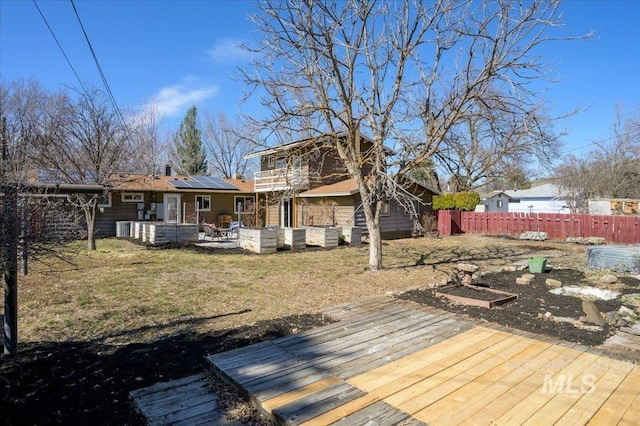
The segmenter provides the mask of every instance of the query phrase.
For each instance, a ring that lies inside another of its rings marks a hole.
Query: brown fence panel
[[[438,210],[437,213],[438,232],[440,236],[452,236],[451,227],[451,211],[447,210]]]
[[[438,218],[439,231],[441,235],[450,235],[461,232],[466,233],[474,233],[495,234],[516,236],[528,231],[538,231],[545,232],[552,238],[583,237],[603,237],[606,241],[624,244],[640,244],[640,217],[634,216],[614,216],[571,214],[551,214],[501,213],[456,212],[438,211]]]

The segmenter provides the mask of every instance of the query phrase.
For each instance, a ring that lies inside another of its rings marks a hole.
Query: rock
[[[632,317],[636,315],[635,311],[623,305],[619,308],[618,313],[623,317]]]
[[[525,232],[520,235],[518,239],[525,240],[530,240],[543,241],[549,239],[548,234],[545,232],[529,231],[530,232]]]
[[[612,319],[616,317],[617,313],[617,312],[612,311],[610,312],[605,313],[604,317],[607,319]]]
[[[621,327],[626,327],[628,325],[626,321],[624,319],[620,319],[616,322],[616,326]]]
[[[597,245],[606,244],[606,242],[605,238],[601,237],[567,237],[566,240],[567,243],[581,244],[588,245]]]
[[[535,275],[530,273],[526,273],[521,276],[521,277],[526,279],[533,280],[535,277]]]
[[[600,282],[604,284],[611,284],[617,282],[618,280],[617,276],[610,274],[606,274],[608,275],[605,275],[600,278]]]
[[[545,284],[550,287],[558,288],[563,286],[563,284],[561,281],[549,278],[545,280]]]
[[[587,321],[586,316],[582,315],[584,316],[580,316],[579,319],[580,322],[585,323]]]
[[[586,322],[600,326],[606,325],[606,322],[602,316],[600,312],[594,302],[586,300],[582,300],[582,309],[585,314],[586,318]]]
[[[514,265],[510,265],[503,268],[505,269],[503,270],[511,272],[516,272],[518,270],[518,266]]]
[[[620,299],[623,303],[631,305],[635,307],[640,308],[640,293],[629,293],[621,296]]]
[[[547,311],[544,315],[545,319],[549,319],[553,316],[551,312]]]
[[[531,280],[527,278],[521,277],[515,279],[516,284],[525,285],[529,285],[531,282]]]
[[[545,316],[541,313],[538,313],[537,316],[539,319],[543,319],[544,317]]]
[[[459,270],[465,272],[474,273],[478,271],[479,267],[479,266],[471,264],[459,263],[458,263],[456,267]]]

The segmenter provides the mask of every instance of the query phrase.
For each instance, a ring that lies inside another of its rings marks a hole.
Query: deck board
[[[333,308],[325,312],[337,322],[292,336],[275,339],[258,347],[242,349],[209,357],[213,372],[236,385],[279,424],[394,424],[401,422],[408,424],[549,424],[635,424],[640,404],[639,373],[635,363],[609,358],[603,353],[582,346],[496,325],[463,319],[451,314],[410,302],[379,297],[357,303]],[[592,390],[579,388],[585,383],[593,383]]]
[[[146,419],[149,425],[186,425],[211,424],[231,426],[241,425],[240,423],[227,420],[223,411],[218,405],[218,397],[208,389],[209,376],[203,373],[168,382],[162,382],[149,387],[130,392],[130,396],[139,410]]]

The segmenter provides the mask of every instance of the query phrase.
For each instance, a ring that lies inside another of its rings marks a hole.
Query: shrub
[[[476,205],[480,203],[480,195],[476,192],[472,192],[462,191],[464,192],[452,193],[446,193],[439,196],[433,196],[433,210],[458,210],[471,211],[475,210]]]

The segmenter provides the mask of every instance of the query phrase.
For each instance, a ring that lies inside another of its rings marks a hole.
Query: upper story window
[[[275,165],[275,159],[274,155],[269,155],[267,160],[268,166],[269,168],[273,168]]]
[[[196,195],[195,200],[196,198],[196,204],[199,211],[210,211],[211,209],[211,197],[208,195]]]
[[[142,193],[122,193],[121,198],[122,202],[126,203],[127,202],[144,202],[144,194]]]
[[[501,200],[497,200],[497,203],[496,204],[498,208],[502,208],[503,206],[503,201]]]
[[[276,168],[278,169],[282,169],[286,167],[286,158],[284,157],[278,157],[276,163]]]

